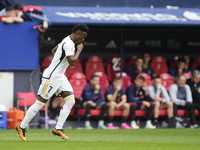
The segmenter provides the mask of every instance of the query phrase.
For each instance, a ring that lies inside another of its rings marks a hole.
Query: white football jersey
[[[75,42],[74,44],[70,37],[71,36],[68,36],[64,38],[61,43],[58,44],[58,47],[49,67],[46,69],[45,70],[43,74],[43,78],[49,79],[52,78],[58,78],[63,76],[66,70],[69,65],[67,58],[69,56],[73,56],[75,52]]]

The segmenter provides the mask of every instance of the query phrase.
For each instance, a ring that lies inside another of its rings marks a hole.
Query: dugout
[[[81,22],[87,24],[90,28],[89,34],[84,43],[84,50],[80,57],[83,64],[90,55],[99,55],[104,61],[114,55],[120,55],[123,59],[127,60],[134,55],[140,55],[144,52],[148,52],[152,57],[158,55],[164,56],[169,62],[175,55],[186,54],[190,56],[191,60],[195,58],[199,55],[200,43],[200,10],[191,8],[168,9],[166,8],[149,8],[117,7],[63,7],[41,6],[43,14],[42,16],[38,15],[28,14],[32,21],[28,21],[21,24],[6,25],[0,22],[0,32],[1,34],[0,39],[2,43],[1,50],[3,52],[0,56],[0,71],[7,72],[14,71],[14,91],[13,100],[16,96],[16,91],[26,92],[30,91],[32,87],[36,94],[40,80],[40,63],[46,55],[50,54],[51,49],[61,41],[66,36],[71,33],[71,28],[76,24]],[[45,33],[32,29],[36,24],[43,23],[44,20],[48,21],[48,28]],[[30,82],[34,84],[31,88]],[[12,44],[8,42],[12,40]],[[25,58],[27,62],[23,62]],[[44,17],[46,14],[46,20]]]

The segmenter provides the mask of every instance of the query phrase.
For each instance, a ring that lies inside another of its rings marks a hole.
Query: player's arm
[[[81,52],[83,48],[82,42],[81,44],[77,45],[77,51],[75,55],[67,57],[68,63],[69,61],[70,66],[74,66],[78,59]]]
[[[55,47],[51,50],[52,54],[53,58],[58,47],[57,45],[56,47]]]
[[[113,95],[112,94],[108,94],[107,97],[106,97],[109,102],[115,101],[117,96],[118,92],[116,89]]]
[[[118,108],[122,106],[127,102],[127,98],[126,95],[122,95],[121,98],[121,100],[117,105]]]

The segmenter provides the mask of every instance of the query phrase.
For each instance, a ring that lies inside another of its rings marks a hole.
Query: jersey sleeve
[[[69,43],[65,43],[67,42],[63,43],[62,48],[62,50],[66,51],[65,52],[66,57],[73,56],[74,54],[74,45]]]

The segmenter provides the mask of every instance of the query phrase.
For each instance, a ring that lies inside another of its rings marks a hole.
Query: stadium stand
[[[184,74],[186,78],[189,79],[192,77],[191,73],[187,72],[183,73],[183,76]]]
[[[137,56],[132,56],[129,60],[127,65],[134,65],[135,63],[135,59],[136,61]]]
[[[47,55],[43,60],[41,64],[41,67],[46,68],[49,66],[53,58],[53,56],[51,55]]]

